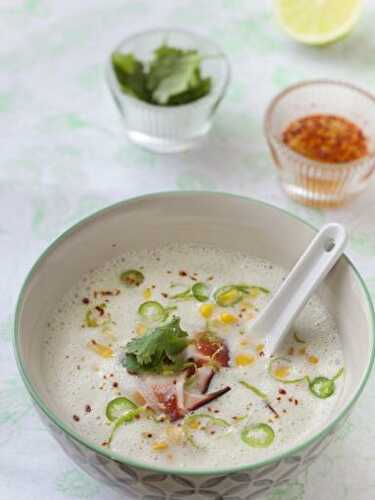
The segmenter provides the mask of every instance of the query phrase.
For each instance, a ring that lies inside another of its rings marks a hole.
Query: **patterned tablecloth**
[[[52,500],[75,499],[115,500],[123,498],[92,479],[75,467],[41,425],[17,373],[11,345],[12,326],[15,303],[20,286],[31,264],[54,237],[83,216],[124,198],[155,191],[197,189],[218,190],[252,196],[285,208],[318,226],[329,220],[344,222],[350,230],[350,255],[361,270],[375,298],[375,182],[357,201],[345,209],[330,211],[304,208],[292,202],[280,190],[262,132],[262,119],[266,105],[274,94],[287,85],[302,79],[322,77],[350,80],[370,89],[375,89],[375,5],[369,2],[355,32],[340,43],[323,48],[311,48],[299,45],[284,36],[273,18],[270,3],[245,0],[213,0],[201,2],[190,0],[114,0],[82,2],[69,0],[0,0],[0,314],[0,498],[4,500]],[[195,29],[217,40],[229,56],[233,72],[229,91],[218,113],[210,140],[201,150],[169,156],[151,154],[128,143],[105,84],[103,69],[110,50],[126,34],[160,25]],[[375,497],[375,426],[375,380],[373,376],[356,409],[335,442],[303,476],[269,493],[265,500],[369,500]]]

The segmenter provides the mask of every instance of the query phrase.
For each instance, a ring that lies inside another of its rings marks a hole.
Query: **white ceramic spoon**
[[[347,242],[347,234],[345,229],[341,224],[331,223],[324,226],[314,238],[273,297],[251,326],[248,331],[251,336],[262,340],[265,346],[264,350],[265,356],[271,356],[278,348],[289,331],[292,324],[306,303],[342,254]]]

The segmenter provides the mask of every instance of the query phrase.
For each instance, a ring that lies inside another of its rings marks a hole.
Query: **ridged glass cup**
[[[271,153],[277,168],[282,187],[290,197],[303,204],[319,207],[340,206],[357,195],[366,187],[375,168],[374,142],[375,136],[375,98],[369,93],[353,85],[339,81],[323,80],[315,80],[303,82],[289,87],[275,97],[271,102],[265,114],[264,130]],[[313,114],[332,114],[348,119],[361,128],[368,141],[369,147],[369,154],[362,158],[351,162],[341,163],[325,163],[309,159],[295,152],[282,141],[282,134],[290,123],[298,119]]]
[[[198,145],[209,131],[212,125],[213,116],[224,95],[229,82],[230,72],[228,60],[222,51],[216,44],[202,36],[184,30],[164,29],[157,29],[136,34],[125,39],[114,49],[123,53],[132,53],[142,61],[150,61],[153,51],[163,43],[182,49],[196,49],[204,56],[209,56],[201,62],[202,77],[212,77],[212,87],[209,94],[191,103],[175,106],[160,106],[147,103],[122,92],[115,75],[110,60],[107,67],[107,74],[109,86],[113,97],[123,119],[127,136],[133,142],[147,149],[162,153],[171,153],[189,149]]]

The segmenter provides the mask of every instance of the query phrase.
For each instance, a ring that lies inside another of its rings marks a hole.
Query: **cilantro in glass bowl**
[[[216,44],[199,35],[180,30],[159,29],[136,34],[126,39],[118,45],[112,53],[108,65],[108,82],[113,97],[123,119],[128,138],[133,142],[150,150],[160,152],[175,152],[189,149],[198,145],[210,130],[214,113],[225,93],[229,80],[229,65],[226,57]]]

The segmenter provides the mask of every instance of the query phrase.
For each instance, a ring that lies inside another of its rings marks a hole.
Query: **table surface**
[[[60,232],[85,215],[119,200],[144,193],[168,190],[218,190],[252,196],[280,206],[318,226],[331,219],[344,223],[350,231],[350,255],[362,273],[375,297],[375,183],[348,208],[332,211],[305,208],[291,201],[280,190],[262,132],[262,121],[265,108],[271,97],[287,85],[300,80],[321,77],[350,80],[370,89],[375,87],[374,52],[375,5],[367,3],[361,21],[353,34],[337,44],[322,48],[310,48],[294,43],[282,33],[273,18],[270,2],[250,2],[246,0],[176,1],[132,0],[92,0],[88,2],[48,0],[2,0],[0,8],[0,152],[0,498],[7,500],[118,499],[123,498],[81,472],[64,454],[39,421],[18,375],[12,351],[11,339],[15,302],[22,282],[33,261]],[[126,141],[123,128],[105,84],[103,69],[110,50],[127,34],[161,25],[195,29],[217,40],[229,56],[233,75],[228,93],[217,115],[211,137],[201,150],[169,156],[156,155],[137,148]],[[366,500],[375,497],[375,425],[375,381],[373,376],[352,415],[333,445],[302,476],[266,495],[266,500]]]

